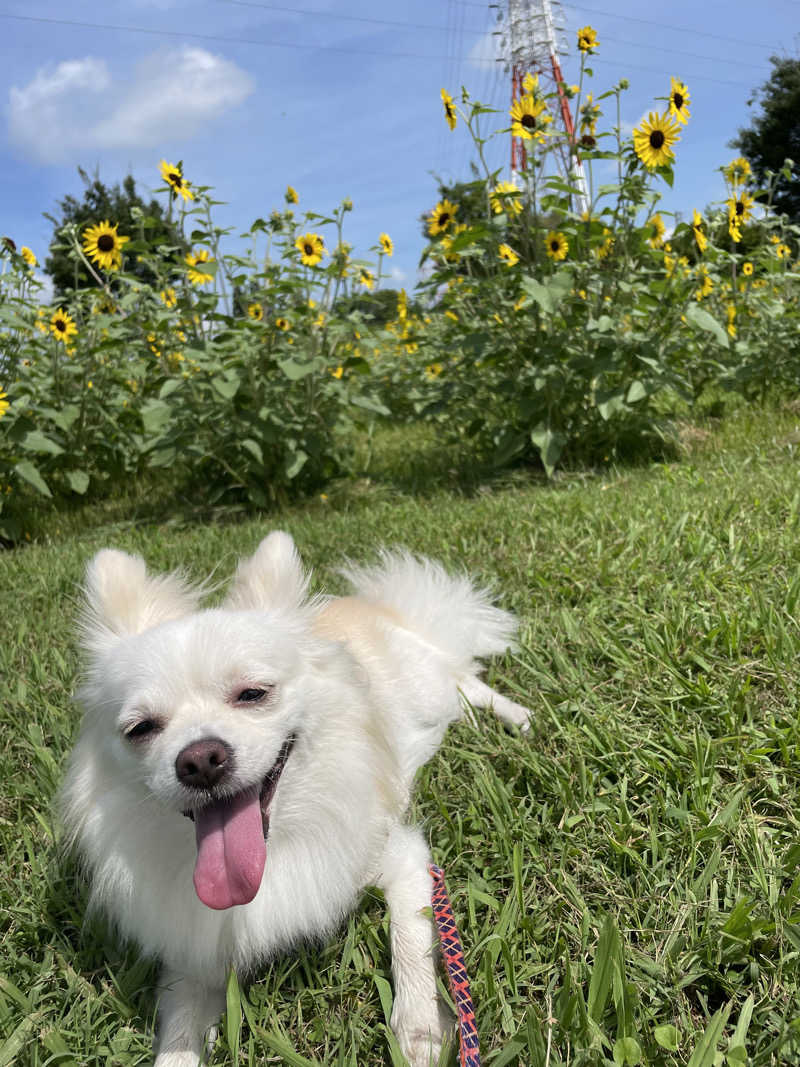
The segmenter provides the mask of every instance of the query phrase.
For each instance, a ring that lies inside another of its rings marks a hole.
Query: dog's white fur
[[[437,750],[447,726],[469,706],[492,707],[501,718],[526,728],[529,710],[494,692],[478,679],[479,659],[508,648],[516,622],[465,579],[451,577],[437,564],[402,553],[384,553],[377,565],[345,571],[355,594],[347,598],[307,599],[308,582],[290,536],[274,531],[239,568],[222,608],[199,610],[199,593],[177,575],[150,576],[140,558],[106,549],[88,564],[83,635],[89,670],[80,696],[86,712],[60,798],[66,839],[82,856],[89,876],[91,905],[109,915],[121,932],[163,962],[157,1067],[197,1067],[206,1037],[224,1007],[225,981],[231,964],[242,975],[304,938],[319,938],[332,932],[370,883],[383,889],[390,912],[394,986],[393,1029],[410,1064],[421,1067],[439,1052],[444,1025],[437,1001],[430,906],[429,851],[420,832],[403,823],[415,772]],[[183,817],[187,791],[176,776],[176,753],[202,737],[221,737],[235,754],[235,785],[239,790],[261,781],[290,733],[298,736],[273,798],[264,875],[253,902],[216,912],[199,901],[191,882],[196,855],[193,823]],[[156,717],[163,728],[143,744],[128,740],[122,732],[147,715]],[[274,686],[266,706],[239,706],[229,694],[251,686]]]

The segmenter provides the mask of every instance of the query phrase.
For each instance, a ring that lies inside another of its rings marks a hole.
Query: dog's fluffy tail
[[[341,571],[357,595],[370,602],[390,609],[411,629],[444,653],[456,667],[468,671],[474,660],[503,652],[512,645],[517,626],[515,616],[493,605],[489,590],[477,587],[468,577],[449,575],[441,565],[425,558],[419,558],[406,551],[382,551],[378,563],[370,566],[348,566]]]

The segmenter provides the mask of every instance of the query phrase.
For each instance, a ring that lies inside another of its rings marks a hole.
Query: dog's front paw
[[[196,1053],[186,1050],[182,1050],[172,1051],[167,1050],[159,1052],[154,1061],[154,1067],[198,1067],[201,1061]]]
[[[397,1004],[391,1018],[391,1025],[401,1050],[411,1067],[435,1067],[439,1062],[443,1046],[452,1037],[453,1017],[442,1005],[437,1005],[433,1011],[426,1012],[424,1019],[418,1011],[398,1010]]]

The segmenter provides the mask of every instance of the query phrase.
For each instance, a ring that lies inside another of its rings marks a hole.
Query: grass
[[[727,1066],[800,1064],[800,739],[797,668],[800,645],[800,483],[797,464],[800,419],[795,412],[748,410],[698,436],[681,463],[567,476],[551,486],[521,476],[504,483],[465,478],[450,490],[441,460],[423,493],[427,458],[403,454],[403,435],[391,435],[366,478],[272,516],[226,522],[154,521],[141,501],[65,518],[60,535],[0,557],[4,605],[0,633],[2,753],[5,778],[0,805],[1,894],[0,1065],[150,1063],[155,968],[82,917],[84,898],[71,869],[56,858],[49,806],[78,720],[69,698],[79,674],[72,625],[77,584],[88,555],[107,542],[142,553],[155,568],[189,563],[193,572],[227,574],[271,524],[290,529],[321,583],[336,588],[335,565],[346,555],[362,557],[380,543],[402,543],[487,579],[521,620],[521,650],[489,667],[489,681],[535,712],[529,736],[507,731],[488,717],[453,727],[441,751],[420,774],[414,809],[445,872],[467,953],[485,1063],[491,1065],[630,1064],[711,1066],[727,1055]],[[359,1065],[400,1063],[387,1030],[390,965],[386,914],[379,895],[372,891],[334,941],[276,961],[250,987],[230,990],[229,1013],[210,1063]]]

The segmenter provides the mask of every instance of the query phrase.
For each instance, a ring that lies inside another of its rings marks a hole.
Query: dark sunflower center
[[[651,132],[649,140],[650,145],[653,149],[657,150],[662,148],[665,142],[665,134],[660,130],[656,129]]]
[[[679,92],[675,92],[673,95],[673,101],[676,109],[681,109],[684,104],[684,99],[683,95]]]
[[[550,245],[551,249],[554,253],[559,251],[560,247],[560,242],[557,240],[553,240]]]
[[[54,324],[55,328],[60,332],[64,332],[66,329],[66,322],[62,319],[57,319]]]
[[[174,186],[179,188],[182,184],[182,177],[179,173],[175,172],[171,172],[168,176],[168,181]]]
[[[113,251],[115,247],[115,241],[113,235],[105,233],[101,235],[97,240],[97,246],[100,251],[106,253]]]
[[[438,217],[438,225],[443,228],[448,225],[451,217],[448,212],[442,212]]]
[[[530,114],[524,114],[520,121],[522,126],[528,129],[532,129],[536,127],[536,117]]]
[[[735,210],[737,215],[740,216],[744,214],[745,207],[741,200],[736,200]]]
[[[304,246],[304,253],[308,256],[314,255],[314,248],[311,244],[307,243]]]

